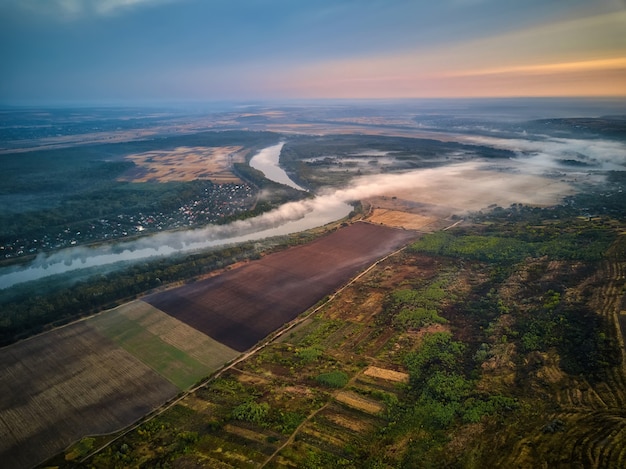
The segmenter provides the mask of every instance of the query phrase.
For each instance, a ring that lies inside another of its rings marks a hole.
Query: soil
[[[4,348],[0,360],[0,456],[1,466],[5,468],[31,467],[86,435],[112,432],[130,424],[177,394],[180,390],[134,357],[111,342],[83,321]]]
[[[396,371],[377,367],[373,366],[369,366],[364,372],[365,375],[368,376],[396,382],[402,382],[407,383],[409,380],[409,375],[406,373]]]
[[[242,161],[238,155],[242,148],[235,146],[227,147],[179,147],[173,150],[156,150],[127,156],[126,158],[134,162],[136,166],[119,179],[123,181],[136,182],[156,182],[189,181],[201,179],[207,179],[217,183],[241,182],[239,178],[231,172],[231,161]]]
[[[356,223],[342,228],[311,243],[275,253],[218,276],[146,297],[144,301],[201,331],[219,342],[239,351],[245,351],[269,334],[295,318],[325,296],[334,292],[371,263],[411,241],[416,236],[414,232],[363,223]]]

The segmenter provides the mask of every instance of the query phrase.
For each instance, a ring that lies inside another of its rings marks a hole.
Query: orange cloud
[[[613,13],[546,24],[470,42],[440,45],[436,48],[417,48],[392,55],[382,55],[324,62],[304,65],[295,73],[285,73],[285,79],[276,84],[276,91],[285,95],[316,97],[359,98],[411,97],[546,96],[626,96],[626,11]]]

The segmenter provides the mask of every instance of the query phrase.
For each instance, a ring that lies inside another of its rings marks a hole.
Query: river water
[[[287,203],[274,210],[253,218],[234,222],[227,225],[210,225],[200,229],[161,233],[129,241],[124,241],[96,247],[78,247],[70,248],[47,255],[41,255],[29,264],[0,269],[0,289],[5,289],[18,284],[55,275],[89,268],[111,266],[117,263],[125,265],[130,261],[142,261],[152,258],[181,253],[188,253],[216,247],[294,233],[317,227],[341,219],[353,209],[341,197],[321,196],[300,201]],[[258,152],[249,162],[252,167],[263,172],[268,179],[302,190],[278,165],[279,155],[284,143],[279,143]]]
[[[295,183],[279,165],[279,157],[284,143],[279,143],[279,144],[266,148],[260,151],[251,159],[250,164],[251,167],[264,173],[266,178],[302,191],[306,190]]]

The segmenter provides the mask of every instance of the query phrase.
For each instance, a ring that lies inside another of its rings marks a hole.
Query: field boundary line
[[[327,296],[325,300],[309,312],[291,321],[275,332],[271,334],[253,348],[230,361],[225,363],[221,368],[217,370],[211,375],[192,387],[180,394],[172,400],[155,409],[148,414],[142,417],[128,427],[121,429],[121,433],[103,445],[83,457],[79,462],[83,463],[143,424],[157,417],[197,390],[204,387],[212,381],[218,378],[224,373],[234,368],[243,361],[251,357],[272,343],[277,339],[286,333],[311,317],[332,301],[342,292],[381,263],[405,250],[412,243],[407,243],[406,245],[390,253],[376,261],[354,277],[344,285],[331,294]],[[74,441],[68,448],[78,443]],[[94,435],[85,435],[86,438]]]

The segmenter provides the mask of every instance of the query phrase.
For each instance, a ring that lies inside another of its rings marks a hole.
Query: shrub
[[[257,424],[261,424],[267,417],[269,410],[269,405],[266,403],[257,403],[251,400],[243,403],[233,409],[232,413],[232,417],[237,420],[246,421]]]
[[[339,371],[334,371],[330,372],[321,374],[316,378],[317,382],[328,387],[337,388],[342,388],[348,383],[349,379],[348,375],[346,373]]]

